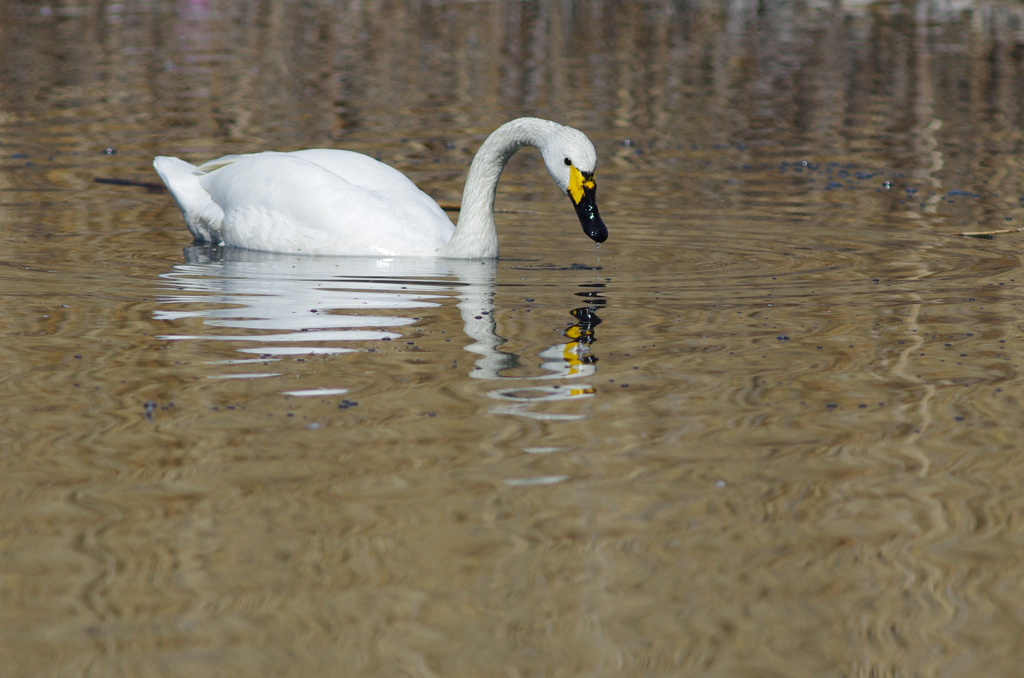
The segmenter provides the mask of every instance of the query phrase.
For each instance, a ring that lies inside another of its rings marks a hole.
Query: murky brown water
[[[980,241],[950,233],[1024,226],[1024,9],[1020,4],[915,2],[901,4],[521,2],[0,2],[0,676],[1017,676],[1024,656],[1024,306],[1024,232]],[[458,200],[469,157],[491,128],[526,113],[582,127],[599,150],[600,205],[612,235],[597,251],[530,151],[513,159],[499,189],[500,218],[503,258],[498,264],[307,259],[194,247],[167,194],[93,182],[106,176],[156,182],[149,163],[156,153],[202,160],[237,151],[333,146],[369,152],[399,167],[440,200]]]

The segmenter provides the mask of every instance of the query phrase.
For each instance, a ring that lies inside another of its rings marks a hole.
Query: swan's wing
[[[226,244],[269,251],[356,255],[428,255],[443,246],[455,228],[433,201],[426,204],[401,183],[389,193],[372,191],[348,181],[336,173],[293,153],[266,152],[238,157],[199,177],[199,182],[225,214],[222,237]],[[421,193],[404,176],[395,171],[416,193]]]
[[[422,191],[402,172],[365,154],[340,149],[308,149],[283,153],[270,151],[256,154],[228,155],[209,161],[193,170],[197,176],[211,173],[234,163],[266,155],[277,157],[285,156],[302,159],[320,166],[351,184],[376,193],[391,196],[392,200],[406,204],[414,203],[440,216],[447,217],[433,199]]]
[[[408,204],[415,203],[432,212],[439,217],[448,218],[434,200],[415,185],[405,174],[394,168],[369,156],[357,152],[334,149],[309,149],[289,153],[288,155],[312,162],[326,169],[354,185],[379,194],[390,196],[393,200]]]
[[[248,155],[227,155],[207,162],[195,168],[193,173],[198,176],[203,174],[207,174],[239,160],[248,157]]]
[[[351,151],[332,149],[308,149],[288,153],[287,155],[315,163],[351,183],[376,192],[388,191],[393,186],[411,182],[403,173],[388,165],[364,154]]]

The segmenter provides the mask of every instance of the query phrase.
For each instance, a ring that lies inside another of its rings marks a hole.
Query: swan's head
[[[584,232],[594,241],[600,243],[607,239],[608,231],[600,217],[596,203],[596,184],[594,178],[597,160],[596,151],[592,143],[585,134],[574,128],[559,126],[558,131],[543,148],[542,153],[547,170],[561,190],[569,196],[574,206]]]

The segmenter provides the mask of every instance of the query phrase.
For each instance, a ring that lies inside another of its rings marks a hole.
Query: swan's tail
[[[158,174],[171,193],[183,216],[189,230],[197,241],[207,242],[216,244],[221,241],[221,226],[224,216],[223,210],[214,202],[209,194],[200,184],[196,166],[174,157],[157,156],[153,164]]]

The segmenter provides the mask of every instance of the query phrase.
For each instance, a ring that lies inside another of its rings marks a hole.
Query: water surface
[[[77,2],[0,2],[0,651],[3,676],[336,676],[1014,676],[1021,662],[1024,383],[1022,233],[964,239],[957,232],[1016,228],[1024,217],[1024,11],[1006,3],[720,3]],[[96,177],[156,182],[149,163],[159,153],[200,161],[228,153],[323,146],[365,151],[403,170],[439,201],[458,201],[468,161],[489,130],[517,115],[543,115],[585,129],[599,150],[599,203],[611,237],[596,249],[530,150],[512,159],[498,193],[501,261],[485,263],[291,257],[194,246],[168,194],[95,182]]]

